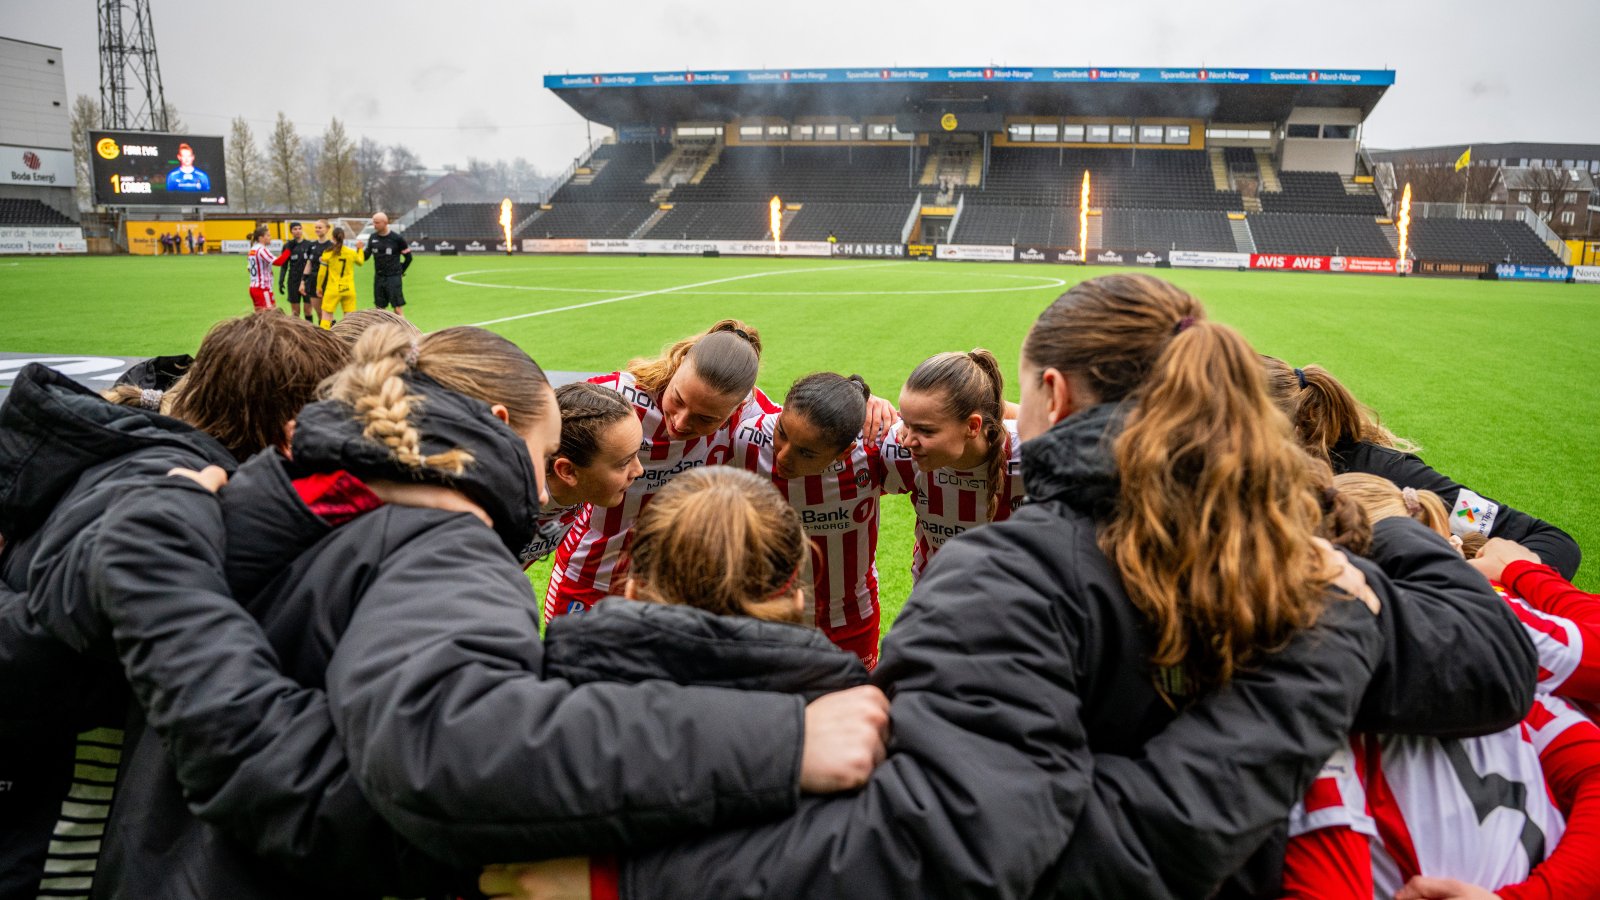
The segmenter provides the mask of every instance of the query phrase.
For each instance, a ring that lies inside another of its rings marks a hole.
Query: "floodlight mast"
[[[149,0],[98,0],[98,24],[100,63],[100,101],[103,126],[110,129],[144,131],[169,131],[169,123],[153,28]]]

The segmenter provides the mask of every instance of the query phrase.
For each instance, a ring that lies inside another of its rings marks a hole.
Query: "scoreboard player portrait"
[[[168,174],[166,185],[168,191],[210,191],[210,179],[206,172],[196,167],[196,156],[191,146],[187,143],[181,143],[178,148],[177,154],[179,166]]]

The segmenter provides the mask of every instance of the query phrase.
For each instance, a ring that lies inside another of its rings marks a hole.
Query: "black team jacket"
[[[1408,520],[1378,526],[1376,563],[1355,559],[1384,604],[1377,618],[1352,599],[1333,599],[1318,625],[1260,664],[1176,713],[1159,696],[1150,666],[1151,636],[1095,540],[1096,526],[1116,496],[1116,475],[1108,448],[1119,418],[1112,406],[1081,411],[1023,447],[1023,469],[1032,501],[1006,521],[959,535],[936,556],[889,635],[874,680],[891,693],[893,734],[889,758],[855,797],[803,799],[797,814],[780,823],[724,833],[622,860],[621,887],[624,898],[1053,897],[1207,897],[1282,834],[1286,815],[1330,753],[1352,729],[1437,734],[1487,733],[1517,723],[1531,702],[1537,667],[1533,649],[1507,608],[1445,542]]]
[[[76,632],[59,642],[44,626],[38,607],[46,603],[83,610],[89,605],[82,582],[108,506],[130,488],[164,476],[173,467],[235,466],[233,458],[212,438],[176,420],[140,409],[113,405],[63,375],[38,364],[24,368],[0,405],[0,578],[0,728],[0,822],[0,898],[37,896],[47,850],[73,783],[79,733],[121,733],[127,713],[127,689],[104,634]],[[114,765],[95,769],[101,781],[116,777]],[[97,757],[115,756],[115,750],[95,750]]]
[[[1329,456],[1335,473],[1358,472],[1381,476],[1400,486],[1432,491],[1442,498],[1447,507],[1455,507],[1461,491],[1469,489],[1431,468],[1416,455],[1366,442],[1342,441],[1331,449]],[[1573,578],[1581,563],[1582,553],[1575,540],[1561,529],[1531,515],[1484,497],[1483,499],[1497,507],[1488,536],[1509,539],[1524,545],[1568,580]]]
[[[95,608],[109,625],[150,728],[123,764],[146,812],[128,825],[107,863],[125,897],[412,896],[455,886],[448,872],[472,880],[481,864],[657,844],[698,829],[756,821],[789,812],[797,802],[804,705],[801,696],[651,683],[578,685],[545,675],[536,601],[511,549],[526,545],[538,510],[530,461],[522,441],[480,404],[412,375],[410,389],[425,398],[412,422],[426,435],[424,454],[463,446],[477,462],[450,483],[487,510],[493,529],[469,514],[386,505],[333,528],[307,509],[292,485],[298,475],[343,469],[365,479],[417,477],[365,438],[346,406],[314,403],[298,419],[292,463],[270,450],[248,460],[218,497],[177,479],[135,492],[107,515],[116,539],[102,541],[95,561]]]

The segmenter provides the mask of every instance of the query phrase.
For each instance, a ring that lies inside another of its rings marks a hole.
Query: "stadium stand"
[[[1560,260],[1524,223],[1517,221],[1493,221],[1429,218],[1415,221],[1409,234],[1412,252],[1421,259],[1468,263],[1495,264],[1505,262],[1533,266],[1560,265]]]
[[[886,203],[902,206],[902,217],[908,210],[907,204],[923,189],[908,184],[906,149],[892,147],[733,147],[725,148],[718,163],[709,170],[701,183],[679,185],[672,193],[671,202],[763,202],[775,194],[790,202]]]
[[[1097,208],[1129,208],[1239,211],[1245,207],[1237,191],[1216,191],[1207,156],[1203,151],[1163,150],[1134,151],[1101,149],[1059,151],[1050,149],[1002,147],[992,149],[988,175],[981,189],[964,189],[967,204],[1077,207],[1082,174],[1087,168],[1091,173],[1091,205]]]
[[[420,218],[407,229],[407,234],[428,238],[471,239],[497,234],[499,229],[500,203],[451,203],[439,207]],[[537,211],[538,207],[532,204],[513,204],[513,222],[519,222]]]
[[[1207,211],[1133,210],[1112,209],[1102,215],[1102,243],[1104,247],[1118,249],[1179,249],[1205,251],[1234,252],[1235,243],[1226,213]]]
[[[574,202],[647,202],[659,188],[644,181],[658,164],[672,152],[672,146],[665,142],[604,144],[597,149],[589,161],[590,176],[577,175],[551,197],[551,205]]]
[[[803,241],[825,240],[831,232],[841,241],[878,243],[895,243],[900,241],[905,223],[911,211],[908,204],[849,203],[807,202],[783,232],[785,239]]]
[[[44,227],[72,227],[80,224],[42,201],[31,199],[5,198],[0,200],[0,225]]]
[[[1258,252],[1266,254],[1304,254],[1391,257],[1397,252],[1374,219],[1370,216],[1285,213],[1250,213],[1248,220]]]
[[[516,233],[517,237],[541,238],[628,238],[655,212],[656,206],[648,201],[590,202],[571,201],[557,204],[520,228]]]
[[[963,243],[980,244],[1035,244],[1047,246],[1063,246],[1077,244],[1078,214],[1076,209],[1018,204],[1012,205],[969,203],[964,209],[956,226],[956,239]]]
[[[1386,216],[1386,211],[1375,195],[1347,193],[1342,179],[1338,174],[1330,172],[1281,172],[1277,175],[1283,189],[1279,192],[1261,192],[1259,196],[1264,213],[1311,213],[1316,214]]]
[[[730,240],[757,240],[770,238],[768,209],[759,203],[703,202],[674,203],[676,204],[643,236],[653,239]]]

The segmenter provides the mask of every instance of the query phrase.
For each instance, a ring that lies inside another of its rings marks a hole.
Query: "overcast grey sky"
[[[280,109],[311,134],[340,116],[354,134],[410,145],[430,167],[521,155],[547,171],[563,168],[584,145],[584,122],[541,84],[545,73],[762,67],[1015,65],[1395,68],[1398,78],[1367,124],[1366,141],[1372,148],[1513,140],[1600,143],[1599,1],[1522,0],[1514,4],[1476,0],[1348,0],[1310,3],[1291,0],[1135,0],[1012,2],[961,0],[810,2],[702,0],[541,3],[512,0],[385,0],[370,4],[298,2],[216,3],[151,0],[166,94],[195,133],[224,134],[233,115],[244,115],[262,136]],[[63,47],[69,94],[99,92],[95,4],[89,0],[0,0],[6,12],[0,35]]]

